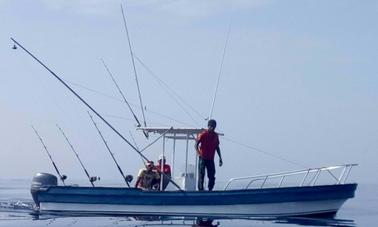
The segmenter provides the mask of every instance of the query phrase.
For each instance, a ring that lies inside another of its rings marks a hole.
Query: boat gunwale
[[[353,198],[357,186],[356,182],[351,184],[311,186],[276,188],[253,189],[218,191],[188,191],[184,192],[180,191],[143,191],[139,189],[133,188],[91,187],[52,186],[50,186],[44,190],[38,191],[38,202],[78,203],[95,204],[119,204],[142,205],[210,205],[214,204],[221,205],[254,204],[291,202],[304,201],[316,201]]]

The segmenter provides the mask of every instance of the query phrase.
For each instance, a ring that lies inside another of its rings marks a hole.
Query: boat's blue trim
[[[166,191],[162,192],[158,191],[144,191],[133,188],[93,187],[52,186],[38,192],[38,202],[80,203],[95,204],[151,205],[222,205],[245,204],[277,203],[286,202],[306,201],[329,200],[353,198],[357,184],[341,184],[339,185],[330,185],[302,187],[273,188],[265,189],[232,190],[224,191],[214,191],[210,192],[206,191]]]

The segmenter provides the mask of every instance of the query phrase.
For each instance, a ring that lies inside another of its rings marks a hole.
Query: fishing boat
[[[123,175],[128,187],[96,187],[92,184],[95,178],[87,176],[93,187],[69,186],[60,186],[56,183],[58,178],[52,174],[38,173],[33,179],[31,189],[32,196],[40,213],[56,212],[63,212],[85,214],[132,214],[147,215],[223,216],[275,217],[284,216],[323,215],[335,215],[345,201],[353,197],[357,187],[357,183],[346,183],[352,168],[357,164],[348,164],[335,166],[315,168],[289,172],[255,176],[249,176],[230,179],[223,190],[207,191],[195,191],[195,185],[197,174],[188,171],[189,140],[194,140],[197,134],[204,129],[190,128],[139,128],[145,133],[156,133],[161,135],[157,139],[163,138],[163,156],[165,152],[164,140],[173,138],[173,145],[178,140],[186,140],[186,168],[180,179],[170,179],[170,181],[177,189],[173,191],[144,191],[135,188],[131,188],[127,181],[132,179]],[[61,83],[69,90],[98,117],[145,160],[149,160],[141,151],[134,146],[112,125],[105,119],[55,73],[23,46],[12,38],[15,43],[46,69]],[[287,186],[283,183],[294,176],[302,176],[301,180],[297,181],[296,185]],[[334,182],[319,183],[319,177],[328,174]],[[64,184],[64,177],[60,175],[54,162],[52,162],[57,173]],[[248,182],[243,186],[239,183]],[[175,145],[172,153],[175,155]],[[239,186],[236,190],[233,185]]]
[[[346,164],[326,167],[310,168],[288,172],[231,178],[224,186],[213,191],[196,191],[198,158],[189,161],[189,153],[195,153],[189,150],[189,144],[195,140],[197,134],[203,130],[199,128],[157,128],[147,127],[144,119],[144,128],[136,118],[140,130],[147,136],[154,133],[160,135],[153,143],[162,138],[163,144],[163,157],[166,153],[165,140],[173,140],[172,165],[174,170],[176,155],[176,141],[185,141],[186,146],[184,159],[185,169],[183,173],[168,179],[171,186],[171,190],[143,190],[129,186],[132,178],[124,175],[117,162],[117,166],[126,184],[126,187],[99,187],[94,185],[95,177],[91,177],[78,157],[92,187],[65,185],[64,181],[65,176],[61,175],[44,144],[43,144],[59,177],[48,173],[38,173],[33,179],[31,187],[31,193],[38,212],[42,213],[95,214],[128,215],[182,216],[231,217],[278,217],[314,215],[319,216],[334,216],[347,199],[353,198],[358,184],[348,182],[348,177],[352,169],[357,164]],[[129,141],[111,124],[61,78],[15,39],[11,38],[14,43],[28,54],[42,66],[74,95],[117,135],[131,147],[145,161],[150,161],[141,151]],[[134,57],[131,49],[130,40],[128,40],[135,73]],[[140,105],[143,114],[143,106],[140,97]],[[58,178],[62,181],[63,185],[58,185]],[[164,178],[163,174],[160,187],[161,189]],[[128,36],[127,28],[125,23],[126,32]],[[194,164],[194,168],[188,168]],[[71,146],[76,156],[77,154]]]
[[[192,128],[157,128],[139,127],[145,134],[154,133],[160,134],[159,139],[173,139],[174,145],[177,140],[186,140],[186,169],[179,179],[168,179],[177,189],[172,191],[145,191],[130,187],[129,182],[132,177],[125,177],[119,167],[119,169],[128,187],[96,187],[92,183],[96,178],[87,175],[92,187],[57,185],[58,178],[52,174],[38,173],[32,180],[31,193],[36,205],[36,209],[41,213],[100,214],[126,214],[175,216],[180,215],[188,216],[243,217],[270,217],[316,215],[334,216],[346,200],[353,197],[357,187],[357,183],[348,183],[347,179],[352,169],[357,164],[347,164],[327,167],[311,168],[295,171],[255,176],[238,177],[230,179],[224,188],[213,191],[195,191],[195,185],[197,173],[188,171],[189,141],[194,139],[202,129]],[[47,70],[123,140],[146,161],[150,160],[129,141],[112,125],[55,73],[16,40],[12,38],[15,43]],[[326,175],[330,177],[332,182],[320,183],[320,179]],[[297,183],[287,186],[285,182],[293,183],[292,177],[299,177]],[[64,184],[64,176],[59,173],[54,162],[52,162],[57,173]],[[166,149],[163,141],[163,155]],[[175,155],[175,145],[172,153]]]
[[[223,188],[213,191],[196,191],[195,186],[197,173],[190,172],[187,161],[185,171],[180,177],[171,179],[181,188],[167,191],[147,191],[135,188],[123,187],[97,187],[57,186],[57,177],[51,174],[38,173],[33,180],[31,191],[38,210],[42,213],[57,213],[131,215],[185,216],[230,217],[270,217],[315,215],[320,216],[334,216],[347,199],[353,198],[357,187],[357,183],[346,183],[352,168],[357,164],[349,164],[317,168],[311,168],[302,170],[264,175],[231,178]],[[189,143],[201,129],[185,128],[142,128],[149,133],[160,133],[163,140],[172,139],[175,145],[176,140],[186,140],[186,157],[188,157]],[[174,146],[171,159],[174,161],[176,152]],[[166,154],[166,149],[163,143],[163,154]],[[332,182],[325,183],[319,182],[323,180]]]

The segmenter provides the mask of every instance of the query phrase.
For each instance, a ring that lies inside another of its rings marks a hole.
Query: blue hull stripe
[[[157,211],[151,212],[122,212],[108,211],[110,212],[102,211],[97,212],[89,211],[90,212],[82,211],[66,211],[54,210],[45,211],[43,212],[54,214],[58,214],[62,215],[66,214],[70,215],[74,214],[83,215],[97,215],[95,214],[102,215],[137,215],[160,216],[174,216],[197,217],[222,217],[226,218],[235,217],[279,217],[277,216],[283,217],[306,216],[315,214],[320,215],[335,214],[338,210],[319,210],[315,212],[296,212],[294,216],[293,213],[282,213],[278,214],[276,213],[272,214],[266,213],[268,214],[255,214],[251,215],[250,213],[231,214],[227,213],[211,213],[211,211],[208,213],[202,213],[204,214],[198,213],[194,214],[188,213],[183,213],[161,212]]]
[[[89,187],[53,186],[41,189],[38,193],[39,202],[77,203],[100,204],[149,205],[225,205],[248,204],[275,203],[303,201],[329,200],[353,198],[357,184],[343,184],[341,185],[330,185],[320,186],[298,187],[277,188],[263,189],[233,190],[223,191],[214,191],[210,192],[206,191],[187,191],[183,192],[179,191],[166,191],[162,192],[156,191],[143,191],[135,188]]]

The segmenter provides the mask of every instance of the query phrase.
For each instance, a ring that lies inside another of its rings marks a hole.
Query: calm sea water
[[[39,216],[33,215],[32,208],[33,204],[30,193],[30,180],[0,180],[0,226],[13,226],[17,227],[30,226],[91,226],[95,227],[104,226],[195,226],[261,226],[265,227],[270,226],[369,226],[375,226],[378,221],[378,185],[372,184],[363,184],[358,187],[355,198],[347,201],[334,219],[293,218],[279,219],[267,219],[263,220],[249,219],[217,219],[213,220],[181,217],[177,218],[162,218],[158,219],[154,217],[118,217],[105,216],[83,217],[51,216],[43,215]]]

